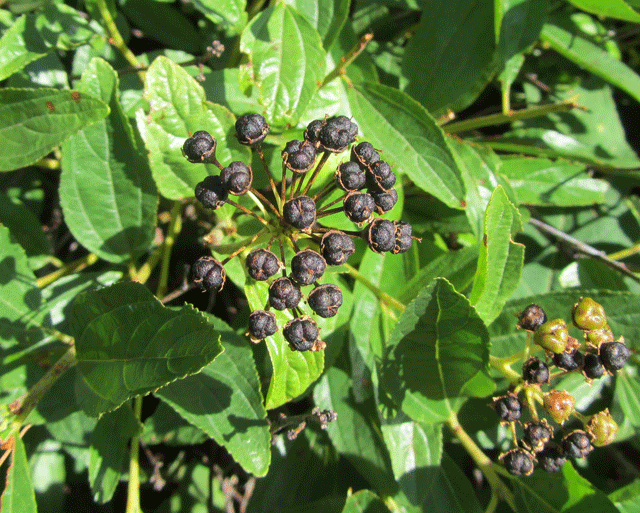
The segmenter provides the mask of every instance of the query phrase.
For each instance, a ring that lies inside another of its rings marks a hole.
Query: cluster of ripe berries
[[[277,184],[263,155],[262,144],[270,129],[264,117],[258,114],[249,114],[239,117],[235,125],[237,140],[257,153],[269,181],[270,189],[258,190],[253,187],[253,172],[250,165],[237,161],[223,167],[215,158],[216,140],[208,132],[198,131],[185,141],[182,152],[191,163],[214,163],[220,170],[220,174],[207,177],[195,187],[195,195],[205,208],[214,210],[228,203],[261,222],[270,238],[265,247],[255,247],[246,255],[245,266],[248,275],[254,280],[269,281],[268,300],[264,308],[250,313],[248,335],[255,343],[275,334],[279,330],[273,310],[291,310],[294,318],[283,327],[283,334],[291,349],[299,351],[319,351],[327,345],[319,338],[319,328],[315,320],[301,312],[299,304],[303,298],[301,287],[314,286],[305,298],[311,310],[320,317],[327,318],[335,316],[343,301],[342,292],[337,285],[318,283],[327,266],[341,266],[356,251],[354,239],[364,239],[372,250],[379,252],[403,253],[410,248],[413,240],[411,224],[373,217],[388,212],[396,204],[398,196],[394,186],[397,176],[369,142],[354,144],[359,128],[348,117],[342,116],[312,121],[305,130],[303,140],[289,141],[282,152],[282,178]],[[261,236],[257,235],[221,262],[209,256],[200,259],[192,266],[192,280],[204,291],[220,291],[226,280],[225,264],[232,258],[248,250]],[[347,151],[350,147],[349,159],[339,164],[332,180],[311,195],[312,185],[330,156]],[[337,230],[324,225],[321,220],[335,214],[342,214],[357,225],[362,231]],[[256,212],[234,201],[229,196],[249,196],[259,208]],[[330,203],[322,201],[337,189],[344,193]],[[285,247],[291,248],[296,253],[285,266]],[[270,249],[276,240],[280,248],[280,258]]]
[[[622,369],[631,354],[621,336],[616,342],[606,319],[605,309],[591,298],[581,298],[572,308],[573,325],[583,332],[583,342],[570,336],[567,325],[563,319],[548,320],[544,311],[540,306],[532,304],[519,314],[518,326],[532,334],[533,342],[547,352],[545,362],[534,355],[525,360],[522,366],[522,377],[510,393],[494,399],[492,405],[502,422],[509,425],[515,447],[500,456],[508,472],[515,476],[530,475],[536,465],[549,473],[558,471],[568,458],[583,458],[592,451],[594,446],[604,446],[614,441],[618,427],[607,409],[591,416],[584,416],[575,411],[575,398],[565,391],[551,389],[544,394],[541,388],[555,378],[570,372],[581,372],[588,383]],[[562,426],[573,416],[583,425],[570,431],[563,428],[558,436],[548,420],[537,415],[536,402],[541,402],[549,418]],[[525,408],[529,410],[530,421],[522,423],[521,418]],[[559,371],[552,376],[550,372],[550,365],[554,365]],[[522,436],[517,436],[517,426],[522,426]]]

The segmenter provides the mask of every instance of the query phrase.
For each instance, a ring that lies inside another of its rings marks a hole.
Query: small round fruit
[[[508,393],[507,395],[495,398],[493,401],[492,405],[502,422],[512,422],[520,419],[522,412],[522,404],[518,397]]]
[[[523,311],[518,314],[518,326],[522,329],[532,332],[547,321],[547,317],[543,308],[536,304],[529,304]]]
[[[583,366],[584,361],[584,357],[583,353],[576,349],[572,351],[567,351],[560,353],[554,353],[552,359],[552,360],[557,367],[563,369],[567,371],[573,371],[579,369]]]
[[[344,198],[344,211],[346,216],[353,222],[357,224],[362,224],[370,220],[374,211],[376,210],[376,205],[372,196],[368,193],[352,192]]]
[[[602,411],[593,415],[586,427],[586,430],[591,437],[593,445],[597,447],[608,445],[614,442],[618,429],[618,425],[611,416],[608,409]]]
[[[396,176],[389,164],[386,161],[380,160],[371,165],[366,171],[367,187],[373,190],[378,190],[389,191],[395,184],[396,180]]]
[[[548,414],[559,424],[563,424],[570,416],[573,413],[575,405],[575,398],[570,394],[564,391],[552,390],[543,396],[543,405]]]
[[[269,288],[269,303],[275,310],[282,310],[295,308],[300,302],[302,295],[299,286],[294,283],[289,277],[281,277],[272,282]]]
[[[567,325],[563,319],[554,319],[546,322],[538,327],[534,333],[534,342],[548,351],[555,353],[559,353],[564,352],[569,336]]]
[[[189,138],[185,140],[182,149],[182,153],[190,163],[202,163],[208,158],[215,154],[217,143],[216,139],[207,132],[205,131],[197,131]]]
[[[195,196],[205,208],[214,210],[224,205],[228,198],[228,193],[220,177],[216,175],[214,176],[208,176],[202,181],[197,184],[195,188]]]
[[[401,221],[394,221],[395,229],[395,239],[394,248],[390,251],[394,254],[404,253],[409,250],[413,242],[412,230],[412,226],[408,223]]]
[[[301,230],[309,229],[315,223],[316,217],[316,205],[312,198],[305,196],[300,196],[284,202],[283,211],[283,216],[285,221],[292,226]]]
[[[221,170],[220,177],[225,188],[231,195],[244,195],[251,188],[253,175],[251,168],[242,162],[238,161],[234,161]]]
[[[351,157],[352,162],[358,162],[362,165],[366,167],[370,166],[374,163],[380,160],[380,156],[371,143],[367,142],[362,142],[352,148]]]
[[[319,329],[315,321],[306,315],[301,317],[295,318],[288,322],[283,328],[283,334],[292,350],[299,351],[307,351],[313,349],[317,342],[319,334]]]
[[[335,316],[338,312],[339,307],[342,305],[343,299],[342,292],[338,286],[331,284],[325,284],[317,287],[311,291],[308,297],[308,304],[315,313],[321,317],[328,318]]]
[[[365,172],[358,163],[349,161],[339,165],[335,173],[335,179],[342,190],[347,191],[354,191],[363,189],[366,184],[366,177]]]
[[[326,263],[323,257],[318,253],[310,249],[306,249],[297,253],[291,260],[291,271],[290,275],[299,285],[309,285],[314,283],[323,275],[326,268]]]
[[[588,331],[600,329],[604,328],[607,322],[605,312],[603,307],[592,299],[587,297],[588,298],[581,298],[574,306],[572,312],[572,317],[574,325],[581,330]]]
[[[626,345],[620,342],[611,342],[600,345],[599,352],[600,359],[604,367],[610,372],[614,372],[623,368],[630,355],[630,351]]]
[[[547,445],[541,452],[537,454],[538,466],[547,472],[555,472],[559,471],[566,461],[566,459],[562,454],[559,448],[554,445]]]
[[[550,375],[548,366],[537,357],[533,356],[528,359],[522,366],[522,373],[524,381],[530,384],[544,384],[549,382]]]
[[[318,136],[318,140],[321,148],[328,152],[339,153],[345,150],[349,144],[353,143],[358,132],[358,126],[345,116],[336,116],[328,119],[324,125],[320,130]]]
[[[534,469],[534,456],[527,451],[521,448],[515,448],[500,456],[500,460],[502,460],[505,466],[505,469],[512,475],[517,476],[530,475]]]
[[[283,266],[274,253],[265,249],[255,249],[250,252],[246,259],[245,263],[248,274],[254,279],[260,281],[265,281],[277,273]]]
[[[306,140],[302,141],[297,140],[293,140],[288,142],[281,154],[284,163],[286,167],[295,173],[305,173],[310,170],[315,162],[316,156],[316,148],[312,143]]]
[[[591,353],[587,353],[584,357],[583,372],[586,378],[591,379],[598,379],[602,377],[605,372],[605,368],[602,363],[598,355]]]
[[[268,134],[270,127],[263,116],[256,113],[242,115],[238,118],[235,124],[236,133],[239,143],[245,145],[255,145],[262,142]]]
[[[565,436],[561,441],[564,455],[570,458],[583,458],[593,450],[593,446],[587,432],[580,430],[574,430],[574,431]]]
[[[393,188],[388,191],[375,191],[371,192],[371,194],[377,207],[377,211],[379,214],[383,214],[393,209],[398,200],[398,195],[396,190]]]
[[[323,235],[320,246],[322,255],[327,263],[332,266],[343,265],[348,259],[355,251],[355,244],[352,238],[340,231],[336,230],[330,230]]]
[[[248,323],[249,328],[248,333],[252,341],[259,341],[265,339],[266,337],[274,335],[278,329],[276,318],[273,312],[261,310],[251,312]]]
[[[192,267],[192,280],[203,292],[212,290],[219,291],[223,288],[226,278],[226,272],[222,264],[212,257],[210,256],[204,256],[197,260]]]
[[[395,239],[396,227],[394,222],[384,219],[379,218],[374,220],[373,220],[367,228],[365,234],[369,248],[378,253],[390,252],[395,246]]]
[[[531,422],[525,425],[523,429],[523,441],[529,449],[535,452],[542,450],[543,446],[549,442],[553,435],[553,430],[546,420],[546,418],[539,422]]]

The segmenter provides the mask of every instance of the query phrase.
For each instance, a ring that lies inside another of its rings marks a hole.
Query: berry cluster
[[[581,298],[572,309],[573,325],[584,333],[582,342],[570,336],[566,322],[562,319],[548,320],[544,310],[538,305],[532,304],[519,314],[518,327],[529,332],[521,378],[513,381],[513,388],[508,394],[494,399],[492,405],[502,423],[509,425],[515,447],[499,456],[508,472],[515,476],[530,475],[536,466],[548,472],[558,471],[568,458],[583,458],[592,451],[594,446],[606,445],[614,441],[618,427],[607,409],[591,416],[584,416],[575,410],[575,398],[565,391],[550,389],[544,393],[542,388],[569,372],[582,372],[587,384],[608,374],[613,374],[624,366],[630,353],[621,336],[616,342],[606,319],[605,309],[591,298]],[[529,355],[535,348],[531,342],[545,350],[545,359]],[[536,408],[537,402],[542,404],[548,418],[540,418]],[[556,434],[551,421],[562,426]],[[523,421],[524,410],[528,410],[529,418]],[[582,425],[573,425],[573,418]],[[557,371],[551,374],[553,365]]]
[[[224,285],[226,277],[224,265],[235,256],[245,255],[245,269],[250,279],[269,282],[268,295],[264,309],[250,312],[248,335],[255,343],[275,334],[279,329],[273,310],[290,310],[294,318],[282,327],[282,334],[293,351],[318,351],[327,347],[320,337],[318,323],[300,309],[300,303],[304,297],[312,312],[323,318],[335,317],[343,301],[341,289],[332,283],[319,283],[328,266],[342,266],[356,250],[355,239],[363,239],[374,252],[398,254],[409,250],[414,239],[411,224],[374,217],[392,209],[399,198],[395,189],[396,175],[369,142],[355,143],[359,127],[345,116],[314,120],[305,129],[303,139],[288,142],[282,151],[282,179],[277,183],[267,164],[261,146],[271,127],[260,114],[249,114],[239,117],[235,125],[237,140],[257,153],[269,181],[270,189],[258,190],[253,187],[253,172],[250,166],[241,162],[232,162],[224,168],[215,157],[217,141],[205,131],[197,131],[183,144],[183,154],[190,162],[215,164],[221,174],[207,177],[195,187],[195,196],[205,208],[215,210],[226,204],[230,204],[261,222],[264,229],[220,262],[210,256],[201,258],[192,267],[193,282],[204,291],[220,291]],[[338,164],[333,179],[311,194],[314,182],[332,154],[338,154],[349,151],[349,159]],[[340,213],[357,225],[360,231],[338,230],[324,224],[325,218]],[[236,202],[230,196],[245,196],[255,203],[248,206]],[[335,200],[327,201],[328,195],[342,191]],[[301,289],[308,286],[314,287],[305,297]],[[280,247],[279,255],[271,251],[275,243]]]

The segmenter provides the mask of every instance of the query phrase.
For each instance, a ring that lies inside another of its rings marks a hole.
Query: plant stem
[[[491,486],[493,494],[497,496],[499,500],[504,500],[511,507],[513,511],[516,511],[515,500],[512,491],[509,489],[496,472],[492,462],[477,445],[460,424],[455,413],[452,411],[446,423],[456,437],[461,443],[471,457],[479,468]]]
[[[140,501],[139,452],[139,435],[134,435],[131,439],[128,489],[127,494],[127,502],[126,513],[141,513]],[[142,401],[142,396],[138,396],[133,399],[133,410],[135,416],[139,421],[141,417]]]
[[[232,200],[228,199],[227,198],[227,203],[242,211],[246,214],[256,219],[264,225],[267,226],[270,224],[265,220],[254,212]]]
[[[36,281],[37,286],[42,289],[64,276],[78,272],[87,267],[93,264],[99,260],[99,258],[95,253],[90,253],[82,257],[47,275],[40,278]]]
[[[163,242],[162,249],[162,261],[160,278],[157,289],[156,295],[160,300],[166,294],[170,265],[170,260],[173,246],[175,242],[176,235],[181,229],[182,218],[181,220],[182,203],[179,201],[175,201],[170,214],[170,219],[166,235]]]
[[[136,279],[138,282],[143,284],[147,282],[153,270],[159,262],[163,254],[163,245],[159,245],[161,246],[156,247],[149,257],[144,263],[138,271]]]
[[[71,345],[63,355],[27,393],[10,406],[11,411],[16,415],[16,422],[23,423],[31,412],[57,380],[69,369],[77,364],[76,356],[75,345]]]
[[[517,111],[513,111],[506,114],[500,113],[477,117],[462,121],[449,123],[443,126],[443,130],[449,134],[458,133],[473,130],[484,127],[497,125],[507,123],[518,120],[524,120],[549,114],[559,112],[565,112],[579,107],[577,103],[571,100],[567,100],[559,103],[533,107]]]
[[[324,166],[330,156],[330,152],[325,152],[321,158],[321,159],[317,165],[308,181],[308,182],[301,195],[307,195],[307,194],[313,183]]]
[[[362,36],[358,44],[348,52],[348,54],[342,57],[337,65],[325,78],[320,88],[323,87],[337,77],[346,73],[346,69],[358,56],[366,47],[369,42],[373,39],[373,33],[369,33]]]
[[[518,360],[522,358],[524,351],[522,351],[511,357],[507,358],[498,358],[491,356],[489,358],[489,364],[492,368],[496,370],[502,374],[514,385],[518,383],[521,379],[521,375],[509,367],[513,362]]]
[[[346,269],[352,277],[367,287],[375,296],[378,300],[385,304],[393,307],[401,312],[406,311],[406,305],[405,305],[391,296],[381,290],[367,279],[365,276],[349,264],[343,264]]]

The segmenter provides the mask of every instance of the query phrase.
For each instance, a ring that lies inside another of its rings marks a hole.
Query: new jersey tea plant
[[[640,212],[638,0],[317,0],[79,0],[5,0],[0,5],[0,463],[1,513],[89,511],[164,512],[472,512],[606,513],[640,511],[640,258]]]

